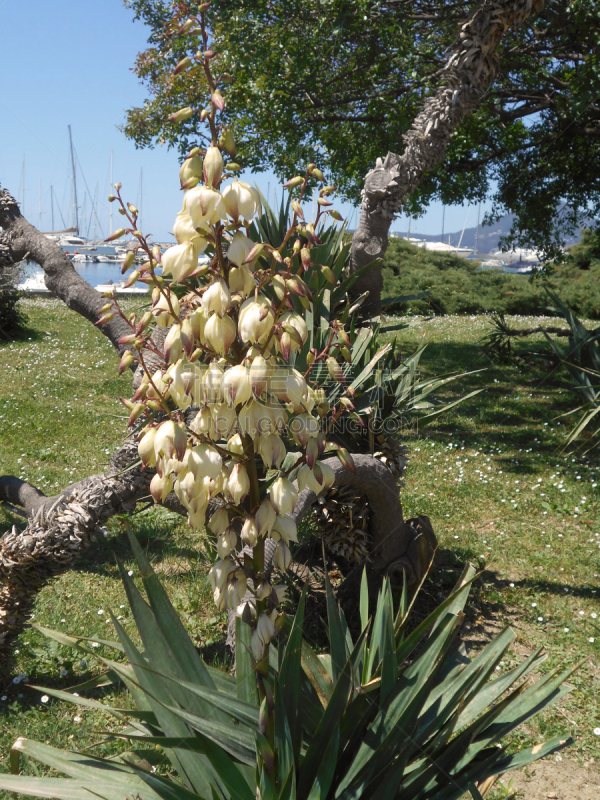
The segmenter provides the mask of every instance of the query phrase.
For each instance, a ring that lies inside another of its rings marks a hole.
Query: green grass
[[[556,314],[543,287],[546,282],[578,315],[600,320],[600,259],[591,259],[586,268],[581,268],[575,257],[551,269],[549,276],[536,276],[514,275],[491,269],[480,271],[478,262],[451,255],[435,254],[414,246],[401,239],[392,238],[384,260],[384,297],[388,299],[428,291],[429,297],[398,305],[394,310],[404,314],[452,314],[497,312],[507,314]]]
[[[422,606],[437,604],[455,579],[461,562],[472,560],[484,569],[471,600],[463,636],[476,645],[506,622],[520,634],[511,663],[542,645],[550,653],[544,670],[584,662],[571,682],[575,689],[559,708],[549,710],[514,737],[513,745],[537,742],[560,731],[574,733],[577,742],[571,753],[580,758],[597,757],[600,738],[592,733],[600,724],[600,505],[597,485],[598,463],[594,453],[584,458],[559,453],[565,430],[554,418],[574,404],[565,376],[520,360],[508,365],[491,364],[478,343],[489,325],[484,317],[411,318],[412,327],[399,333],[407,354],[425,337],[429,344],[421,363],[424,376],[458,370],[486,370],[462,380],[447,398],[484,386],[487,391],[406,437],[412,453],[402,496],[406,517],[428,514],[440,541],[440,563],[425,586]],[[129,392],[130,376],[117,377],[117,359],[102,335],[55,300],[26,301],[32,338],[0,346],[0,474],[18,474],[52,494],[78,478],[106,469],[108,455],[124,437],[126,416],[116,398]],[[132,524],[196,643],[211,662],[224,663],[225,615],[215,613],[204,579],[209,566],[202,535],[189,530],[182,520],[162,510],[150,509],[132,517],[112,519],[106,533],[75,566],[39,593],[34,621],[54,629],[101,638],[113,638],[112,626],[106,622],[108,608],[122,616],[128,631],[134,632],[114,559],[115,554],[133,569],[124,530]],[[25,673],[28,681],[0,686],[0,750],[4,759],[17,735],[80,750],[104,739],[104,732],[118,726],[114,719],[52,701],[41,703],[41,693],[26,686],[30,683],[63,688],[77,685],[100,672],[99,662],[91,657],[84,665],[69,649],[56,645],[31,628],[20,637],[15,674]],[[93,690],[96,697],[109,696],[116,706],[128,703],[127,696],[113,688]],[[0,532],[24,521],[0,510]],[[540,321],[522,317],[511,319],[511,325],[532,326]],[[114,752],[114,742],[93,752]]]

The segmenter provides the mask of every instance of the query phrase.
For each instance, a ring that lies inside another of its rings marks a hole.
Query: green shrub
[[[447,254],[435,254],[414,246],[401,239],[391,239],[385,259],[384,274],[384,299],[426,291],[431,292],[429,297],[389,307],[385,310],[406,314],[467,314],[490,313],[525,315],[559,315],[544,289],[544,283],[555,291],[571,309],[584,318],[600,319],[600,259],[590,258],[590,268],[581,269],[575,256],[562,264],[552,266],[548,277],[513,275],[492,269],[479,271],[479,262]],[[586,253],[596,251],[587,245]]]
[[[20,295],[17,289],[18,272],[15,268],[4,267],[0,266],[0,339],[11,340],[23,333],[26,327],[26,317],[22,311],[18,306]]]

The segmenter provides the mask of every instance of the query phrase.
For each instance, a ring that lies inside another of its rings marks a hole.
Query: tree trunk
[[[389,152],[384,162],[378,158],[376,166],[365,178],[359,225],[352,239],[351,270],[355,271],[378,259],[383,259],[387,248],[389,227],[393,218],[400,213],[407,197],[418,185],[423,175],[443,161],[449,141],[458,124],[475,109],[485,88],[495,76],[498,66],[498,48],[507,30],[520,28],[531,15],[540,11],[545,0],[484,0],[460,28],[449,52],[449,58],[440,74],[441,84],[435,95],[426,100],[423,109],[403,138],[405,147],[401,156]],[[362,306],[362,317],[372,317],[381,314],[382,273],[380,260],[355,283],[352,292],[356,296],[368,291],[368,296]]]

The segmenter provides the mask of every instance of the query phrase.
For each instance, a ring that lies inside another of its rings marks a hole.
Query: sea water
[[[73,261],[73,266],[78,274],[82,277],[93,287],[110,283],[118,284],[121,280],[126,280],[127,276],[121,273],[123,261],[107,262]],[[115,255],[115,246],[99,245],[93,250],[74,246],[61,248],[67,253],[83,253],[92,255],[103,255],[110,256]],[[37,274],[44,274],[41,268],[36,262],[25,262],[22,268],[22,281]],[[136,282],[136,287],[145,287],[144,283]]]

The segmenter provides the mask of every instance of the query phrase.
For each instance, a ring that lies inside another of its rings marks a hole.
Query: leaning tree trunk
[[[418,185],[423,175],[443,161],[450,138],[459,123],[475,109],[485,88],[495,76],[499,64],[498,47],[507,30],[520,28],[531,15],[540,11],[545,0],[485,0],[462,25],[449,52],[449,58],[442,72],[441,85],[434,96],[430,97],[404,137],[404,151],[401,156],[390,152],[384,160],[378,158],[376,167],[365,176],[359,225],[352,239],[351,269],[355,271],[384,256],[388,245],[388,234],[392,218],[400,213],[407,197]],[[381,312],[382,273],[380,262],[358,280],[352,289],[354,295],[370,292],[362,307],[363,317],[378,316]]]

